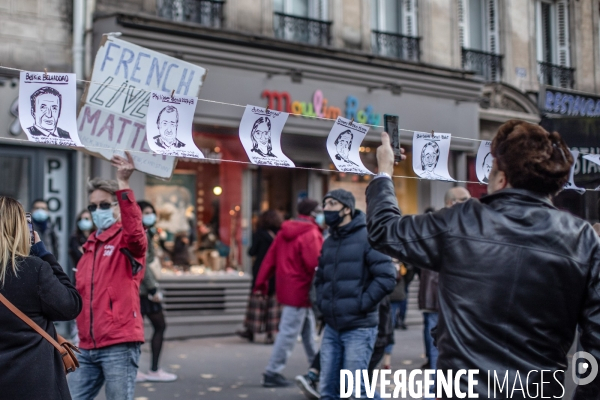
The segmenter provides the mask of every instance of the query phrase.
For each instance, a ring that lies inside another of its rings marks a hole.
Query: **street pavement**
[[[161,363],[162,368],[179,376],[177,382],[165,383],[138,383],[136,387],[135,400],[193,399],[247,399],[266,400],[277,399],[302,400],[306,398],[295,385],[288,388],[267,389],[261,386],[262,374],[270,356],[272,346],[260,343],[264,338],[259,334],[256,343],[250,343],[234,336],[182,340],[165,342]],[[407,369],[419,368],[424,362],[424,350],[422,342],[422,325],[414,325],[405,330],[396,330],[395,335],[396,344],[393,353],[392,368]],[[306,373],[308,366],[302,343],[297,342],[283,375],[292,380],[297,375]],[[150,361],[149,344],[143,344],[140,365],[141,371],[147,371]],[[98,399],[105,400],[103,390]]]
[[[199,399],[244,399],[269,400],[274,399],[301,400],[305,398],[295,385],[287,388],[268,389],[261,386],[262,374],[270,356],[272,346],[260,343],[264,338],[259,334],[256,343],[249,343],[235,336],[218,337],[171,341],[165,342],[161,363],[162,368],[179,376],[177,382],[165,383],[137,383],[134,400]],[[407,330],[395,330],[396,345],[393,352],[392,369],[403,369],[410,370],[421,367],[424,362],[424,350],[422,338],[422,325],[409,325]],[[308,365],[302,344],[298,341],[283,373],[291,381],[296,375],[306,373]],[[141,371],[147,371],[150,361],[149,344],[143,344],[140,365]],[[565,399],[570,399],[573,388],[570,370],[566,375],[566,392]],[[98,399],[105,400],[103,390]],[[573,355],[574,348],[568,354]]]

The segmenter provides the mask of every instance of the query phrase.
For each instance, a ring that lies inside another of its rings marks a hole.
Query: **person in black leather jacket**
[[[380,176],[374,179],[367,189],[367,222],[370,242],[375,249],[418,267],[439,272],[439,291],[440,315],[436,337],[439,351],[438,370],[456,372],[460,369],[480,369],[475,391],[482,398],[489,398],[487,373],[491,373],[490,385],[496,386],[496,398],[511,396],[507,392],[516,383],[517,390],[511,398],[534,397],[543,381],[543,397],[563,398],[568,351],[579,323],[582,349],[600,360],[600,241],[589,223],[554,207],[549,199],[567,183],[573,159],[566,145],[557,132],[549,133],[539,126],[512,119],[500,127],[491,145],[494,161],[488,185],[488,194],[479,201],[473,199],[435,213],[416,216],[402,216],[399,211],[392,180],[383,173],[392,174],[394,158],[387,134],[382,134],[382,144],[377,151]],[[575,400],[600,399],[600,377],[591,383],[576,389]],[[494,383],[494,371],[501,380],[508,377],[503,393]],[[462,375],[461,390],[467,391],[467,376]]]
[[[367,234],[365,216],[360,210],[355,210],[355,199],[351,193],[342,189],[338,189],[327,193],[323,201],[325,220],[330,229],[330,235],[324,243],[316,275],[315,284],[317,295],[317,305],[321,312],[326,323],[321,346],[320,355],[321,359],[320,390],[321,399],[340,399],[340,369],[356,370],[361,369],[367,370],[377,337],[379,318],[378,307],[382,299],[393,291],[396,283],[396,271],[390,258],[372,249],[367,240]],[[363,381],[362,393],[365,393]]]

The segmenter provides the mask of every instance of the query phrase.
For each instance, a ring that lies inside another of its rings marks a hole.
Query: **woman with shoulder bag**
[[[62,400],[71,399],[62,356],[49,340],[36,331],[5,304],[6,299],[19,312],[31,320],[54,341],[58,339],[53,321],[66,321],[75,319],[81,310],[82,302],[79,294],[52,254],[48,252],[36,232],[35,244],[31,245],[30,235],[25,214],[21,204],[9,197],[0,196],[0,294],[4,297],[0,307],[0,389],[0,400],[29,399]]]

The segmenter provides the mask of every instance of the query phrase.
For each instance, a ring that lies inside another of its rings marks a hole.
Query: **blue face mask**
[[[88,231],[92,229],[93,228],[93,224],[91,220],[87,219],[81,219],[81,220],[77,222],[77,224],[80,230],[84,231]]]
[[[113,215],[113,211],[111,207],[107,210],[98,209],[92,213],[92,218],[94,223],[98,229],[102,231],[107,229],[111,227],[116,221],[115,217]]]
[[[157,220],[156,214],[152,213],[153,214],[144,214],[142,218],[143,225],[147,227],[151,227],[152,226],[156,223],[156,218]]]
[[[35,220],[37,222],[44,222],[48,220],[49,216],[48,212],[46,210],[40,209],[36,209],[38,210],[33,211],[32,216],[33,220]]]
[[[319,225],[323,225],[325,222],[325,215],[322,213],[320,213],[315,216],[315,222]]]

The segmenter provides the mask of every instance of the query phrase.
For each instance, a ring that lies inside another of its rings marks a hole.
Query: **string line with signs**
[[[197,98],[198,101],[244,108],[247,106],[238,104],[213,100],[200,98]],[[107,88],[113,88],[113,90],[121,89],[123,87],[116,85],[112,85],[88,80],[76,79],[77,82],[100,85]],[[289,115],[320,120],[335,122],[334,118],[321,117],[314,115],[306,115],[290,112]],[[452,135],[452,138],[464,140],[481,142],[485,140],[470,138],[466,138]],[[10,70],[21,72],[27,72],[27,70],[17,69],[19,68],[8,67],[0,65],[0,68]],[[372,124],[363,123],[360,125],[363,125],[375,128],[382,128],[385,126]],[[412,133],[414,130],[400,128],[397,130]],[[135,89],[139,92],[150,93],[150,91],[143,89]]]
[[[86,148],[97,150],[106,150],[113,151],[118,150],[141,154],[149,154],[146,152],[132,149],[128,150],[109,147],[93,146],[87,145]],[[121,86],[80,79],[76,79],[77,82],[100,85],[106,88],[122,89]],[[196,100],[210,103],[245,108],[246,106],[238,104],[200,98]],[[289,115],[300,116],[317,120],[331,121],[335,122],[337,120],[332,118],[322,117],[315,115],[306,115],[290,112]],[[254,163],[240,160],[214,159],[205,159],[209,162],[225,162],[251,165],[255,165]],[[295,167],[296,168],[306,170],[311,170],[329,173],[333,172],[344,173],[343,171],[325,169],[308,167]],[[452,136],[453,139],[465,140],[469,141],[484,142],[480,139],[467,138],[456,136]],[[394,178],[413,179],[423,179],[421,177],[398,175],[393,175]],[[0,68],[20,72],[28,72],[21,69],[10,67],[0,65]],[[461,183],[481,184],[481,182],[453,180],[454,182]],[[382,125],[369,124],[365,123],[361,125],[377,128],[383,128]],[[6,138],[3,140],[8,140],[25,142],[29,142],[28,140],[13,138]],[[413,130],[398,128],[399,131],[415,133]],[[137,89],[138,93],[149,93],[150,91],[143,89]],[[447,181],[443,179],[424,179],[430,180]],[[586,189],[586,191],[592,191],[595,189]],[[580,154],[586,155],[584,152]]]

